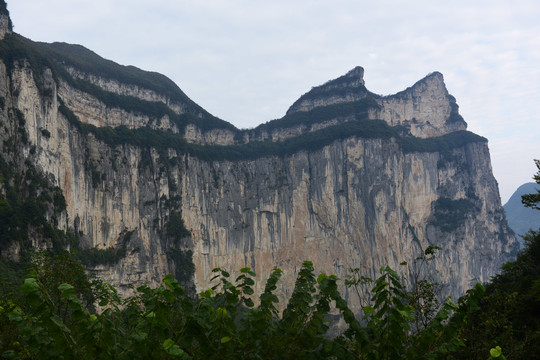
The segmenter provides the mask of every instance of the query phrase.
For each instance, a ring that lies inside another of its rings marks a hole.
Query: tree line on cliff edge
[[[316,277],[312,262],[304,262],[285,310],[281,314],[277,309],[278,297],[274,294],[282,271],[274,268],[256,307],[254,300],[255,273],[248,268],[241,269],[238,277],[232,277],[224,268],[213,269],[215,286],[194,297],[190,296],[172,275],[166,276],[158,289],[144,286],[132,290],[134,295],[122,298],[111,285],[88,277],[82,265],[66,252],[54,254],[35,253],[22,285],[12,284],[3,277],[0,290],[0,356],[13,359],[54,358],[101,359],[173,358],[190,359],[462,359],[478,358],[521,359],[539,358],[540,349],[540,232],[530,231],[525,238],[526,246],[515,261],[504,265],[501,272],[485,286],[478,284],[457,301],[438,299],[439,286],[419,270],[428,266],[438,248],[430,246],[410,264],[418,276],[407,282],[388,266],[382,266],[378,279],[370,279],[360,275],[358,269],[353,269],[343,284],[353,289],[370,288],[369,296],[364,296],[362,313],[355,316],[338,290],[339,279],[333,275],[320,274]],[[329,320],[337,310],[347,325],[341,336],[328,337]],[[540,193],[523,197],[528,206],[539,207]],[[540,162],[536,161],[539,171],[535,178],[540,183]]]

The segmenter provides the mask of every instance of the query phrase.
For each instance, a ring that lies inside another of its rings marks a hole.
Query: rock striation
[[[209,288],[212,268],[223,267],[233,271],[249,265],[264,280],[275,266],[284,271],[279,292],[283,299],[289,295],[303,260],[312,260],[318,271],[336,274],[343,279],[357,266],[365,276],[376,276],[379,267],[386,263],[408,275],[415,271],[398,263],[411,260],[431,244],[442,248],[434,265],[440,280],[448,284],[444,293],[459,296],[476,281],[488,281],[517,250],[517,242],[507,227],[491,165],[486,139],[468,132],[454,98],[447,92],[442,75],[434,72],[402,92],[388,96],[375,95],[366,89],[361,66],[307,93],[294,103],[284,117],[243,132],[205,112],[165,77],[108,62],[74,45],[35,43],[5,29],[0,62],[0,144],[2,160],[13,172],[10,179],[34,169],[52,186],[61,190],[66,209],[46,212],[46,219],[64,232],[76,235],[79,249],[117,249],[122,255],[112,263],[92,264],[89,269],[127,293],[130,287],[146,283],[156,286],[167,273],[175,274],[196,291]],[[25,249],[19,241],[6,242],[0,246],[2,258],[13,258]],[[40,247],[75,246],[70,243],[58,244],[43,235]],[[353,295],[343,290],[354,306],[358,306]],[[1,196],[6,196],[7,185],[0,189]],[[257,285],[260,292],[264,286],[263,280]]]

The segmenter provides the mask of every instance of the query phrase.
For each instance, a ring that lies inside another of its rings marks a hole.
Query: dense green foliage
[[[525,206],[540,210],[540,190],[536,190],[536,192],[531,194],[527,194],[522,196],[522,201]],[[537,184],[540,184],[540,160],[535,160],[535,164],[538,169],[538,171],[533,177]]]
[[[462,336],[467,347],[455,356],[460,359],[480,358],[495,343],[501,346],[508,359],[529,359],[538,358],[540,351],[540,230],[536,231],[531,230],[524,238],[525,247],[518,255],[517,259],[504,265],[501,273],[493,278],[486,288],[486,295],[482,300],[479,311],[475,313],[462,329]],[[538,208],[539,192],[522,196],[524,204],[529,207]],[[534,178],[540,185],[540,161],[534,160],[538,170]]]
[[[74,257],[80,261],[83,265],[93,267],[100,265],[106,265],[111,266],[117,264],[120,260],[126,256],[127,243],[128,243],[134,231],[124,231],[120,236],[115,247],[101,248],[96,248],[92,247],[88,248],[81,248],[78,242],[73,242],[71,251]]]
[[[18,242],[22,248],[31,248],[30,237],[42,241],[50,241],[54,247],[61,248],[69,242],[69,236],[57,228],[57,218],[65,211],[66,205],[61,189],[50,185],[48,180],[27,161],[24,173],[16,172],[0,155],[0,178],[2,178],[2,185],[0,193],[0,201],[5,205],[0,208],[0,254],[14,242]]]
[[[5,1],[6,0],[0,0],[0,14],[10,15],[7,9],[7,5]]]
[[[520,252],[516,261],[505,264],[502,273],[496,276],[486,287],[486,295],[483,299],[479,310],[464,327],[462,331],[464,342],[467,346],[467,350],[462,350],[456,357],[462,359],[481,358],[485,352],[494,344],[501,346],[508,359],[530,359],[537,358],[540,351],[540,232],[531,231],[525,238],[525,249]]]
[[[81,260],[86,265],[93,266],[101,264],[113,265],[126,255],[125,245],[131,234],[130,232],[123,234],[121,244],[118,248],[98,249],[80,249],[79,244],[79,235],[71,232],[58,229],[58,219],[66,212],[66,201],[60,188],[51,184],[30,162],[26,161],[22,172],[13,168],[13,164],[7,162],[0,156],[0,215],[0,253],[7,251],[15,244],[23,263],[28,260],[29,253],[34,246],[50,248],[55,252],[61,251],[67,247],[71,247],[74,258]],[[6,267],[3,258],[0,263]],[[30,239],[34,239],[35,245],[33,245]]]
[[[113,265],[117,263],[126,256],[126,251],[125,247],[115,248],[111,247],[103,249],[93,248],[94,247],[85,249],[76,250],[75,255],[85,265],[94,267],[98,265]]]
[[[195,267],[193,263],[193,250],[184,250],[173,248],[169,248],[167,252],[168,258],[172,260],[175,264],[175,278],[181,282],[186,284],[186,286],[193,286],[192,280],[195,271]],[[191,291],[195,289],[187,289]]]
[[[414,318],[414,306],[407,302],[407,293],[397,273],[387,266],[382,266],[380,277],[373,282],[371,304],[365,307],[363,322],[357,320],[338,291],[338,277],[322,274],[316,276],[311,262],[304,262],[285,310],[280,314],[277,309],[278,299],[274,293],[282,271],[276,268],[267,281],[264,291],[255,303],[253,286],[255,273],[248,268],[243,268],[233,282],[229,272],[219,268],[213,270],[215,286],[192,298],[170,274],[163,279],[164,285],[154,289],[141,285],[132,296],[122,299],[113,287],[87,278],[81,265],[72,261],[66,253],[52,257],[37,254],[29,274],[18,292],[4,292],[0,300],[0,353],[4,358],[21,359],[34,358],[127,359],[169,358],[192,359],[437,359],[451,358],[462,346],[461,330],[477,310],[484,291],[479,284],[456,303],[447,300],[426,327],[414,333],[410,331]],[[333,338],[326,336],[331,308],[338,309],[348,327],[343,334]],[[491,353],[494,358],[499,355],[496,347]],[[93,303],[100,305],[100,311],[95,311]],[[481,355],[487,357],[489,350]]]
[[[409,136],[402,138],[402,146],[404,152],[439,152],[443,154],[449,154],[454,149],[465,146],[470,143],[478,142],[483,143],[487,142],[487,139],[468,131],[463,130],[449,133],[443,136],[426,138],[420,138]]]

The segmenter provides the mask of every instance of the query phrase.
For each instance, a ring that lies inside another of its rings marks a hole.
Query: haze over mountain
[[[539,187],[537,183],[532,182],[530,183],[526,183],[520,186],[512,195],[506,204],[504,204],[504,208],[509,226],[515,233],[518,240],[523,244],[523,241],[521,235],[525,235],[530,229],[535,230],[540,229],[540,215],[537,210],[526,207],[522,204],[521,197],[522,195],[535,193]]]

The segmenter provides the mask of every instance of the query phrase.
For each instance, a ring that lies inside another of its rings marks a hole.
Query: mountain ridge
[[[540,218],[538,215],[536,210],[525,207],[522,203],[521,196],[527,194],[535,193],[540,186],[533,182],[520,185],[503,206],[506,212],[507,220],[509,225],[518,237],[518,238],[523,248],[523,241],[521,240],[521,236],[526,234],[531,229],[536,231],[536,230],[540,229]]]

